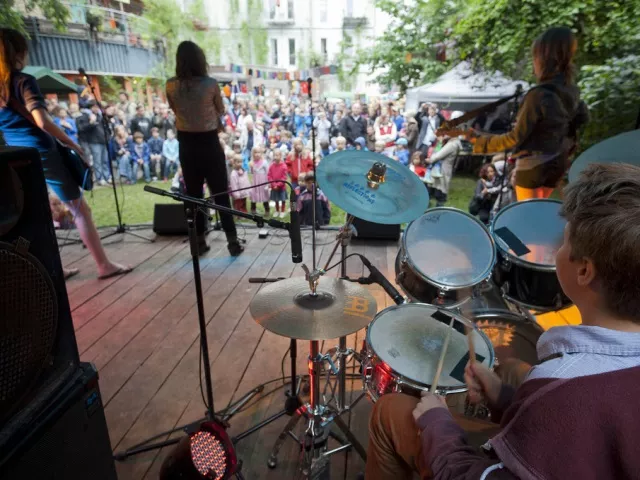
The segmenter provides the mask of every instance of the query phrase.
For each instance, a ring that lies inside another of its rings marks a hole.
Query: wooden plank
[[[69,301],[72,311],[95,296],[114,283],[122,280],[124,276],[117,276],[106,279],[98,279],[95,275],[95,266],[91,258],[92,266],[91,270],[83,268],[79,274],[71,278],[67,283],[68,287],[72,287],[75,281],[79,281],[86,278],[90,271],[93,276],[90,280],[85,280],[81,288],[74,289],[68,288]],[[170,245],[170,242],[156,242],[147,245],[135,244],[129,248],[128,244],[125,249],[121,245],[105,247],[108,257],[113,261],[117,263],[126,264],[136,267],[142,264],[148,259],[160,250]]]
[[[177,365],[169,371],[167,376],[122,440],[122,445],[128,445],[137,442],[161,431],[173,427],[198,391],[199,340],[197,324],[197,312],[193,310],[193,321],[179,323],[177,333],[169,338],[166,347],[184,352]],[[252,264],[233,282],[228,274],[214,284],[217,290],[214,294],[213,287],[205,297],[205,309],[210,320],[207,329],[211,358],[215,359],[238,326],[253,297],[258,290],[258,286],[241,281],[242,277],[267,275],[283,250],[284,244],[267,246]],[[141,478],[148,469],[159,452],[155,451],[140,456],[134,461],[118,464],[119,479]],[[154,363],[166,363],[165,355],[153,355],[141,370],[148,364],[153,368]]]
[[[167,272],[173,272],[179,265],[174,264],[176,256],[182,259],[183,264],[186,257],[185,246],[180,242],[171,242],[167,247],[160,250],[130,273],[126,275],[119,281],[114,283],[73,311],[73,318],[81,354],[92,344],[81,341],[83,330],[87,330],[89,325],[99,314],[104,313],[108,315],[110,325],[114,324],[133,308],[164,281]]]

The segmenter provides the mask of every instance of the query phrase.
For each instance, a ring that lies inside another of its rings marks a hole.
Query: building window
[[[279,65],[278,64],[278,44],[277,39],[271,39],[272,64],[275,66]]]
[[[293,20],[294,18],[294,1],[292,0],[288,0],[287,3],[287,17],[289,20]]]
[[[238,55],[241,59],[242,58],[243,52],[242,44],[240,43],[238,43],[237,46]]]
[[[325,24],[328,20],[328,0],[319,0],[320,16],[320,22]]]
[[[320,47],[322,56],[325,63],[327,63],[328,59],[327,44],[327,39],[325,38],[321,38],[321,45]]]
[[[346,5],[346,17],[353,17],[353,0],[347,0]]]
[[[290,38],[290,39],[288,40],[289,46],[289,63],[291,66],[295,66],[296,64],[295,40]]]
[[[269,0],[269,17],[272,21],[276,18],[276,12],[278,4],[278,0]]]

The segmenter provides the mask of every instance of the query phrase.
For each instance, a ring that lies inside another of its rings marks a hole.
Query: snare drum
[[[496,250],[493,238],[485,226],[474,217],[458,209],[446,207],[431,208],[408,226],[403,236],[401,249],[396,259],[396,281],[411,300],[449,308],[453,308],[465,302],[473,294],[473,287],[488,279],[496,261]]]
[[[488,337],[476,328],[470,320],[446,310],[439,309],[431,305],[412,303],[390,307],[379,312],[368,327],[366,339],[366,351],[363,357],[363,384],[369,396],[374,402],[382,395],[393,392],[401,392],[417,396],[423,391],[428,391],[433,380],[450,319],[446,324],[441,316],[453,317],[463,325],[471,328],[477,360],[491,368],[494,362],[494,351]],[[467,337],[453,328],[437,389],[438,393],[446,395],[448,404],[463,411],[467,388],[464,382],[463,373],[469,357]]]
[[[557,310],[570,306],[572,302],[564,294],[556,276],[555,255],[562,243],[566,220],[559,215],[561,202],[556,200],[542,199],[534,199],[511,204],[499,211],[491,225],[491,229],[498,251],[499,260],[494,271],[494,281],[500,288],[506,299],[529,309],[538,311]]]

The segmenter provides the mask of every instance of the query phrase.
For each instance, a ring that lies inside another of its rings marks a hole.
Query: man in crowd
[[[111,179],[107,149],[105,143],[105,131],[102,122],[100,109],[95,100],[90,100],[89,105],[90,109],[84,111],[82,116],[78,117],[76,122],[80,141],[87,145],[93,159],[93,168],[96,180],[101,185],[106,185]]]
[[[145,143],[151,136],[152,121],[145,115],[145,107],[139,104],[136,110],[136,114],[131,121],[130,125],[130,129],[132,134],[138,132],[142,133]]]
[[[357,102],[352,105],[351,114],[342,119],[340,127],[341,134],[347,141],[348,145],[353,146],[356,138],[361,137],[365,137],[367,132],[367,122],[365,118],[361,116],[362,109],[361,104]]]
[[[416,149],[421,151],[423,160],[426,159],[430,147],[434,146],[437,140],[436,132],[441,124],[441,120],[437,113],[435,105],[424,103],[421,110],[416,116],[419,127],[419,132]]]

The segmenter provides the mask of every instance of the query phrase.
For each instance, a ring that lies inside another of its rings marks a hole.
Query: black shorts
[[[515,184],[519,187],[529,189],[533,189],[542,187],[551,188],[555,188],[563,178],[567,170],[565,158],[561,157],[541,164],[531,169],[521,170],[516,163]]]

